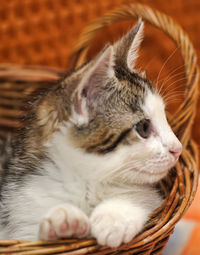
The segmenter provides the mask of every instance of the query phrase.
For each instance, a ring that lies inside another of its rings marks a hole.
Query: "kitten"
[[[100,245],[106,245],[117,248],[120,244],[130,242],[142,229],[152,211],[161,205],[162,199],[155,187],[155,183],[167,175],[168,171],[176,162],[182,150],[182,146],[167,123],[164,102],[151,83],[141,74],[134,69],[136,59],[143,32],[143,24],[141,20],[130,32],[113,45],[107,46],[100,54],[83,66],[65,77],[54,86],[38,97],[33,106],[26,129],[15,142],[13,156],[7,160],[1,177],[0,206],[0,239],[51,240],[72,236],[80,238],[92,235]]]

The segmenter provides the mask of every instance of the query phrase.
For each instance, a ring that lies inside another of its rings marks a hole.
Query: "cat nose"
[[[170,149],[169,151],[174,157],[176,161],[179,157],[182,151],[182,145],[181,144],[177,146]]]

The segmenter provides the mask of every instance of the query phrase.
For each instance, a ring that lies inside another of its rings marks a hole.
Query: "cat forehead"
[[[144,88],[145,87],[146,87],[151,90],[154,90],[153,86],[147,79],[142,77],[143,75],[136,71],[134,72],[130,72],[130,71],[125,69],[120,66],[115,66],[114,68],[116,77],[117,77],[119,81],[127,80],[130,84],[135,85],[139,85]]]
[[[148,112],[149,106],[151,106],[151,100],[154,101],[154,99],[150,97],[147,97],[148,94],[151,94],[153,98],[154,97],[154,93],[156,93],[156,91],[154,87],[149,80],[140,76],[139,72],[130,72],[121,68],[117,67],[116,69],[115,67],[115,73],[117,78],[122,86],[121,87],[124,92],[122,95],[124,101],[130,104],[132,110],[133,110],[134,113],[135,111],[144,112],[144,111],[143,107],[145,103],[145,108],[147,108],[146,112]]]
[[[162,119],[165,114],[165,105],[163,100],[159,94],[155,92],[148,90],[148,91],[145,96],[144,100],[144,104],[143,104],[142,108],[146,116],[147,115],[149,118],[154,119],[155,119],[155,117]]]

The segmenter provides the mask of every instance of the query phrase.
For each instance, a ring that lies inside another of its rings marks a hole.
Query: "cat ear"
[[[136,25],[132,28],[130,32],[125,35],[124,37],[114,45],[115,49],[116,57],[116,65],[122,65],[126,68],[127,68],[131,71],[135,70],[134,69],[135,64],[136,60],[137,60],[139,47],[141,43],[143,36],[144,24],[141,19],[140,19]]]
[[[88,123],[90,119],[89,102],[94,101],[98,98],[99,93],[103,88],[106,83],[106,81],[114,76],[113,64],[114,54],[113,46],[109,45],[89,64],[89,68],[87,70],[83,69],[82,74],[82,78],[74,94],[73,103],[73,117],[72,121],[78,126],[83,125]]]

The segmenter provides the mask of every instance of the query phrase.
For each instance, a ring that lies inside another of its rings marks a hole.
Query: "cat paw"
[[[69,204],[64,204],[66,205],[61,205],[51,209],[47,214],[41,221],[39,229],[39,239],[44,240],[56,240],[61,238],[72,237],[76,237],[81,238],[87,236],[89,232],[89,220],[85,213],[78,208],[74,206]]]
[[[111,210],[104,211],[104,212],[100,210],[100,211],[97,210],[93,212],[90,219],[91,227],[91,232],[92,236],[96,238],[98,243],[99,244],[108,246],[112,248],[115,248],[119,246],[123,243],[127,243],[131,241],[142,229],[144,224],[144,220],[143,216],[142,219],[139,214],[138,216],[140,217],[134,217],[137,215],[131,215],[131,211],[127,214],[121,214],[120,211],[116,211],[111,209]]]

